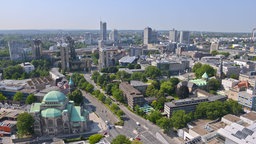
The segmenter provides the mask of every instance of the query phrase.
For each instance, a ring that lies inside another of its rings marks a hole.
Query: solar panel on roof
[[[254,132],[251,130],[247,128],[243,128],[245,129],[242,129],[242,132],[248,135],[252,135]]]
[[[237,131],[236,134],[231,134],[234,136],[240,139],[245,139],[248,135],[247,134],[242,132],[243,131]]]

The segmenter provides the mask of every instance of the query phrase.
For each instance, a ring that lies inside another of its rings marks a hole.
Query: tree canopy
[[[187,86],[181,85],[183,86],[180,86],[177,90],[177,94],[180,99],[184,99],[189,97],[189,90]]]
[[[36,100],[36,96],[35,98],[34,94],[29,94],[26,99],[26,104],[31,104],[35,102]]]
[[[112,144],[131,144],[131,142],[126,136],[122,135],[119,135],[113,139],[111,143]]]
[[[197,63],[193,66],[192,70],[195,74],[197,78],[201,78],[204,73],[206,72],[208,75],[210,77],[214,76],[216,72],[214,68],[207,64],[203,64],[203,66],[201,63]]]
[[[95,135],[91,135],[89,138],[89,142],[90,144],[94,144],[100,141],[103,137],[103,135],[99,134],[93,134]]]
[[[19,92],[16,92],[14,96],[13,95],[13,100],[16,101],[22,101],[23,97],[23,93]]]
[[[25,113],[19,114],[17,118],[17,123],[18,135],[22,137],[22,136],[26,135],[30,135],[34,133],[33,132],[34,128],[33,130],[34,119],[31,115],[26,112]]]
[[[152,78],[150,79],[154,79],[160,76],[161,76],[161,72],[157,67],[153,66],[148,66],[147,68],[146,66],[145,72],[146,76]]]
[[[173,127],[175,127],[177,129],[185,127],[187,123],[191,120],[191,116],[188,114],[186,114],[184,110],[177,110],[179,111],[174,111],[172,115],[171,120]]]
[[[75,101],[73,102],[77,105],[80,105],[83,101],[83,97],[82,92],[78,89],[75,90],[71,93],[68,94],[69,99]]]
[[[147,119],[153,123],[156,124],[156,121],[162,117],[161,112],[156,110],[157,111],[152,111],[147,115]]]
[[[161,118],[157,120],[156,119],[156,123],[160,128],[164,129],[165,132],[169,131],[172,127],[172,124],[171,119],[164,117]]]
[[[175,91],[175,87],[170,81],[166,81],[162,83],[160,87],[160,90],[164,93],[166,93],[170,95],[174,93]]]
[[[0,101],[6,100],[7,99],[1,92],[0,95]]]
[[[207,87],[208,91],[212,91],[216,92],[217,90],[221,88],[221,84],[220,81],[219,81],[216,79],[210,79],[207,83]]]
[[[221,102],[222,101],[206,102],[200,103],[196,108],[194,115],[195,118],[200,118],[215,119],[223,116],[229,113],[232,114],[236,114],[236,115],[242,112],[242,106],[238,104],[239,103],[232,100],[227,100],[229,101]]]
[[[225,55],[223,56],[227,57],[231,54],[228,52],[220,52],[216,50],[215,50],[210,53],[214,56],[219,55]]]

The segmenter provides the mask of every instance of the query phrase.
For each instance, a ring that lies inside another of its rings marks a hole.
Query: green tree
[[[98,64],[99,54],[100,53],[96,52],[91,55],[91,56],[94,64],[97,65]]]
[[[187,86],[182,85],[182,86],[179,87],[177,91],[177,94],[180,99],[184,99],[189,97],[189,90]]]
[[[211,90],[216,91],[221,88],[221,84],[220,81],[219,81],[216,79],[210,79],[207,83],[207,88],[209,92]]]
[[[15,65],[17,66],[9,66],[3,70],[3,77],[6,79],[17,79],[21,78],[23,73],[25,73],[24,69],[19,65]]]
[[[100,75],[100,73],[96,71],[94,71],[91,77],[94,82],[96,83],[98,78]]]
[[[159,80],[156,80],[152,81],[151,85],[156,89],[159,90],[161,85],[160,81]]]
[[[211,77],[214,76],[216,72],[214,68],[207,64],[202,65],[200,68],[198,68],[200,64],[195,64],[192,70],[192,71],[195,70],[195,74],[197,78],[201,78],[204,73],[206,72],[210,78]]]
[[[192,69],[192,73],[193,71],[195,73],[198,69],[202,67],[202,64],[201,63],[198,63],[194,64],[194,65]]]
[[[158,91],[159,90],[155,89],[155,88],[152,84],[148,86],[146,90],[146,96],[151,96],[152,97],[157,95]]]
[[[242,104],[241,106],[238,102],[231,99],[228,100],[224,102],[226,103],[223,103],[227,106],[225,106],[229,114],[230,113],[236,115],[240,114],[241,112],[242,114],[243,109],[242,108]]]
[[[214,56],[215,56],[219,54],[217,50],[215,50],[210,53]]]
[[[75,101],[73,102],[77,105],[81,105],[79,104],[83,103],[83,97],[82,92],[78,89],[77,89],[72,92],[73,93],[68,94],[69,99]]]
[[[132,72],[131,79],[132,80],[140,80],[140,79],[142,75],[142,73],[138,72],[134,72],[133,74]]]
[[[185,127],[187,123],[191,120],[191,117],[188,117],[191,115],[187,115],[184,110],[177,110],[179,111],[174,111],[172,115],[171,121],[173,125],[174,128],[179,129]]]
[[[110,109],[116,113],[120,108],[119,109],[118,105],[114,104],[112,104],[110,108]]]
[[[99,91],[101,90],[94,90],[92,94],[93,95],[96,97],[98,97],[101,92]]]
[[[156,110],[157,111],[152,111],[148,114],[150,115],[147,115],[147,119],[153,123],[155,124],[157,120],[161,118],[162,117],[161,112]]]
[[[91,135],[89,138],[89,142],[90,144],[94,144],[100,141],[103,137],[103,135],[99,134],[93,134],[95,135]]]
[[[229,113],[234,114],[238,114],[242,112],[242,107],[237,102],[231,101],[222,102],[220,101],[215,101],[213,102],[204,102],[197,105],[196,110],[194,114],[195,119],[202,118],[212,119],[213,120],[221,117]]]
[[[144,144],[140,141],[135,139],[135,140],[132,141],[131,144]]]
[[[119,135],[113,139],[111,143],[112,144],[131,144],[131,142],[126,136],[122,135]]]
[[[103,93],[101,93],[98,95],[98,99],[104,103],[105,103],[106,98]]]
[[[112,89],[112,94],[115,99],[120,102],[124,102],[124,99],[122,91],[118,89],[114,89],[113,91]]]
[[[19,114],[17,118],[17,128],[18,132],[17,132],[19,136],[29,135],[33,134],[33,129],[34,131],[33,127],[34,121],[33,117],[29,114],[25,112],[26,113]]]
[[[163,110],[164,106],[165,101],[166,103],[166,98],[163,96],[161,96],[156,99],[158,100],[154,100],[151,104],[152,105],[154,109],[159,110]]]
[[[120,117],[124,115],[124,112],[122,110],[118,110],[116,113],[117,116]]]
[[[156,123],[160,128],[164,129],[165,132],[171,131],[170,130],[172,127],[171,119],[164,117],[161,118],[156,121]]]
[[[3,101],[7,99],[1,92],[0,95],[0,101]]]
[[[237,79],[239,79],[239,75],[235,74],[231,74],[230,77],[231,78],[239,80]]]
[[[89,84],[87,85],[85,90],[90,93],[92,93],[94,89],[94,86],[91,84]]]
[[[36,96],[35,98],[34,94],[29,94],[26,99],[26,104],[31,104],[35,102],[36,100]]]
[[[141,109],[139,105],[136,105],[134,108],[135,113],[141,116],[144,116],[145,114],[145,112]]]
[[[200,104],[196,106],[196,110],[194,114],[194,117],[197,119],[202,118],[206,118],[206,111],[208,106],[208,102],[204,102],[200,103]]]
[[[13,100],[16,101],[22,101],[23,97],[23,93],[19,92],[16,92],[14,96],[13,95]]]
[[[175,89],[174,85],[169,81],[166,81],[162,83],[160,87],[160,90],[164,92],[165,93],[169,94],[170,95],[174,93]]]
[[[137,69],[141,69],[141,68],[140,64],[135,64],[134,68]]]
[[[105,104],[110,105],[111,105],[112,102],[110,98],[107,97],[105,101]]]
[[[152,78],[150,79],[154,79],[160,76],[161,76],[161,72],[157,67],[153,66],[148,66],[145,70],[145,72],[146,76]]]
[[[172,78],[171,77],[169,81],[175,86],[181,81],[177,78],[175,77]]]
[[[119,71],[116,73],[117,79],[124,81],[128,81],[130,77],[130,74],[124,71]]]

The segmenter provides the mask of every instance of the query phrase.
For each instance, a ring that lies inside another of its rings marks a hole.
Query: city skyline
[[[256,21],[253,17],[256,12],[255,5],[256,5],[256,1],[251,0],[245,1],[247,2],[236,0],[227,0],[225,1],[217,0],[213,2],[200,0],[189,1],[181,0],[182,1],[174,0],[166,1],[162,0],[158,1],[148,0],[134,1],[103,1],[99,0],[95,1],[85,1],[79,0],[73,1],[61,0],[49,1],[51,0],[39,1],[40,0],[33,1],[25,0],[21,1],[15,0],[11,0],[1,2],[2,7],[0,11],[2,14],[2,19],[0,27],[0,30],[15,30],[38,29],[79,29],[94,30],[99,29],[99,22],[102,21],[107,22],[108,26],[108,30],[116,29],[123,30],[142,30],[149,25],[152,29],[161,30],[170,30],[174,28],[178,30],[200,31],[223,32],[251,32],[252,29],[256,27]]]

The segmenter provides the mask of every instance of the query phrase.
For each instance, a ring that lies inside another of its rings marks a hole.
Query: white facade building
[[[230,78],[227,78],[222,80],[222,84],[225,90],[228,90],[233,87],[239,83],[239,80],[234,79]]]
[[[24,68],[22,69],[24,69],[26,73],[30,73],[31,71],[35,70],[34,64],[33,66],[30,62],[24,62],[26,63],[21,63],[20,66]]]

